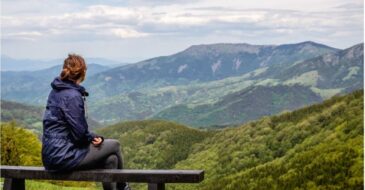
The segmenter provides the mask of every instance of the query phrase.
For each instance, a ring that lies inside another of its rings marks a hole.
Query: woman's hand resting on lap
[[[92,142],[93,145],[97,146],[101,145],[102,141],[102,138],[98,137],[95,137]]]

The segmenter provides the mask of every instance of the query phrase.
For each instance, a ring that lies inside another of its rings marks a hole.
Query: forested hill
[[[97,131],[108,138],[115,138],[120,140],[125,157],[127,168],[167,168],[190,169],[205,169],[205,181],[198,185],[171,185],[168,189],[202,189],[206,190],[237,189],[363,189],[363,91],[357,91],[345,96],[331,98],[320,104],[310,106],[299,110],[261,119],[235,128],[231,128],[215,131],[201,131],[189,128],[169,122],[159,121],[140,121],[121,123]]]
[[[346,96],[333,98],[321,104],[311,106],[306,108],[272,117],[266,117],[254,122],[249,123],[238,128],[226,129],[207,139],[193,148],[194,150],[187,159],[174,166],[181,169],[194,168],[204,168],[206,172],[206,180],[197,189],[213,190],[229,189],[233,190],[240,189],[363,189],[363,98],[363,91],[357,91]],[[178,189],[196,189],[196,187],[185,186]]]
[[[204,126],[221,125],[238,124],[261,118],[262,116],[271,115],[275,113],[279,113],[283,110],[294,110],[294,109],[322,101],[321,97],[305,86],[297,85],[277,85],[275,86],[253,86],[244,90],[229,94],[221,98],[221,100],[212,104],[204,104],[196,106],[184,105],[175,106],[167,109],[153,117],[156,118],[170,120],[193,126]]]

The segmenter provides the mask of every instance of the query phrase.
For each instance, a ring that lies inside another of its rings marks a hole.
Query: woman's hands
[[[101,137],[96,137],[92,140],[92,144],[96,146],[97,146],[101,145],[102,141],[103,141]]]

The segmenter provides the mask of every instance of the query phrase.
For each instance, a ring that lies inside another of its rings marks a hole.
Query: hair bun
[[[75,82],[79,80],[82,82],[85,78],[86,72],[86,64],[84,60],[81,56],[74,54],[69,54],[67,58],[64,61],[63,68],[60,74],[61,79],[63,80],[67,79]]]

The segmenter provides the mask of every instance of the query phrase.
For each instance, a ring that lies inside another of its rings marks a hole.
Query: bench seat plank
[[[5,178],[26,179],[35,179],[54,180],[77,181],[88,181],[111,182],[126,182],[149,183],[157,184],[170,183],[198,183],[204,180],[204,170],[134,170],[124,169],[120,170],[116,169],[104,169],[82,170],[75,171],[64,173],[56,173],[47,171],[42,167],[11,166],[0,166],[1,177]]]

